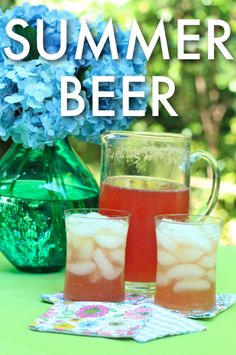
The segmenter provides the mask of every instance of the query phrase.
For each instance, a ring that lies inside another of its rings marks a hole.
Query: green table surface
[[[28,325],[38,316],[47,310],[51,306],[40,301],[39,295],[43,293],[54,293],[63,289],[64,279],[64,271],[51,274],[31,274],[18,271],[0,254],[0,355],[45,355],[78,354],[88,355],[92,354],[115,355],[155,355],[179,355],[203,355],[207,354],[212,355],[224,354],[229,355],[236,355],[236,305],[213,319],[199,321],[207,326],[207,331],[199,333],[168,337],[142,344],[136,342],[132,340],[115,340],[111,339],[37,332],[29,330]],[[236,293],[236,247],[224,247],[219,248],[218,258],[217,285],[218,292],[225,293]]]

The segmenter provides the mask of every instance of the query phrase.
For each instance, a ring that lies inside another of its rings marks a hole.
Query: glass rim
[[[154,216],[155,223],[157,220],[161,220],[160,221],[165,219],[165,223],[175,224],[180,223],[188,225],[193,224],[191,225],[196,225],[203,224],[201,225],[212,224],[217,224],[222,225],[223,223],[223,219],[219,217],[205,215],[197,214],[191,214],[186,213],[188,214],[161,214]],[[180,221],[172,219],[170,218],[172,217],[191,217],[195,219],[196,220],[190,221]],[[197,219],[200,218],[206,219],[206,221],[203,221]],[[170,219],[167,218],[169,217]]]
[[[71,215],[76,214],[80,214],[81,219],[82,218],[91,219],[100,219],[109,217],[111,219],[119,219],[130,218],[131,214],[131,213],[125,210],[114,209],[106,208],[74,208],[70,209],[64,210],[64,213],[65,217]],[[99,213],[99,211],[106,212],[111,212],[118,213],[113,216],[112,215],[110,216],[102,215],[98,217],[94,216],[88,217],[90,216],[87,216],[86,212],[88,213],[95,212]],[[83,215],[84,213],[84,217]]]
[[[128,131],[114,130],[113,132],[112,130],[104,133],[100,135],[101,141],[103,141],[107,138],[109,138],[113,137],[117,135],[123,138],[127,137],[128,138],[132,137],[136,137],[148,139],[154,139],[158,138],[163,141],[163,142],[176,140],[182,142],[189,142],[193,139],[191,135],[185,135],[180,133],[152,132],[148,132]]]

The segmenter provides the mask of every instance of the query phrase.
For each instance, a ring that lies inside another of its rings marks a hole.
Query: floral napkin
[[[196,319],[212,318],[231,307],[236,301],[236,294],[216,294],[216,303],[215,307],[208,311],[204,311],[201,313],[196,314],[191,312],[185,313],[185,317]],[[143,304],[148,305],[153,304],[153,298],[142,294],[126,293],[126,300],[122,303],[135,304]],[[41,295],[41,300],[50,303],[65,302],[63,292],[52,294],[45,294]],[[177,310],[176,313],[180,313]]]
[[[211,310],[205,311],[200,312],[202,313],[197,313],[197,314],[192,312],[186,313],[184,315],[189,318],[198,319],[212,318],[216,316],[220,313],[226,310],[232,306],[236,301],[236,294],[217,294],[216,297],[216,305]],[[153,303],[153,299],[144,295],[143,296],[136,299],[138,303],[145,303],[145,304],[149,303]],[[175,311],[175,313],[181,314],[180,313],[180,312]]]
[[[196,314],[192,313],[185,314],[185,316],[189,317],[190,318],[200,319],[206,318],[210,318],[214,317],[220,313],[226,310],[233,305],[236,301],[236,294],[217,294],[216,297],[216,303],[215,307],[211,309],[211,310]]]
[[[153,304],[146,296],[130,294],[127,294],[124,302],[118,303],[96,302],[69,302],[64,300],[63,293],[51,295],[42,295],[42,300],[55,304],[45,313],[40,316],[30,325],[30,329],[39,331],[65,333],[70,334],[108,337],[115,338],[131,338],[139,342],[145,342],[166,336],[191,333],[205,330],[206,328],[198,323],[179,314],[175,313]]]
[[[133,337],[136,332],[142,328],[144,324],[151,314],[151,307],[143,306],[135,306],[131,309],[130,305],[120,303],[116,304],[110,303],[70,302],[68,303],[56,303],[50,310],[39,317],[35,322],[31,324],[30,328],[34,330],[65,333],[69,334],[84,335],[110,337],[116,338],[119,337]]]

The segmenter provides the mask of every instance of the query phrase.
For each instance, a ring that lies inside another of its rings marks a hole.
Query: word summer
[[[158,41],[160,41],[162,55],[164,60],[169,60],[170,57],[164,21],[160,19],[153,36],[149,44],[147,44],[140,28],[136,20],[133,20],[127,50],[126,60],[133,60],[136,43],[139,43],[147,61],[152,54]],[[111,18],[106,26],[98,44],[96,44],[85,19],[81,19],[81,26],[78,37],[77,48],[75,56],[76,60],[81,60],[86,39],[96,60],[98,60],[107,41],[109,41],[112,59],[119,60],[114,27]],[[217,48],[227,60],[233,60],[233,57],[224,44],[230,36],[231,32],[229,24],[223,20],[217,19],[209,19],[207,23],[208,29],[208,60],[215,60],[215,48]],[[178,42],[177,59],[182,60],[200,60],[200,53],[185,53],[185,44],[188,42],[196,42],[200,41],[200,34],[187,34],[187,28],[200,25],[200,19],[179,19],[177,22],[177,32]],[[47,60],[57,60],[63,57],[67,49],[67,19],[60,20],[60,47],[57,53],[47,53],[44,49],[44,24],[42,19],[37,19],[37,49],[40,56]],[[21,53],[13,53],[10,47],[4,49],[6,55],[13,60],[22,60],[26,58],[30,51],[30,44],[26,38],[13,31],[15,26],[21,26],[24,28],[28,27],[28,23],[22,19],[14,19],[9,21],[6,27],[6,33],[12,39],[21,43],[23,47]],[[216,36],[216,28],[222,28],[223,34],[220,36]]]
[[[106,44],[109,43],[109,47],[111,54],[112,60],[119,60],[115,31],[112,19],[109,20],[98,43],[96,43],[85,19],[81,19],[81,27],[79,32],[75,56],[76,61],[82,59],[85,43],[88,44],[95,59],[98,60]],[[147,43],[136,20],[134,19],[130,32],[126,56],[126,60],[133,60],[136,45],[140,45],[146,59],[149,60],[158,42],[160,43],[161,52],[164,60],[169,60],[170,58],[168,43],[164,21],[160,20],[151,39],[150,43]],[[61,116],[76,116],[83,112],[85,105],[81,92],[81,83],[76,77],[61,76]],[[207,23],[208,29],[208,60],[214,60],[216,50],[220,51],[226,60],[232,60],[233,57],[224,44],[230,36],[230,27],[227,22],[219,19],[209,19]],[[170,116],[179,116],[167,100],[172,97],[175,91],[175,84],[171,79],[165,76],[154,76],[152,79],[152,116],[159,116],[159,107],[161,103],[168,112]],[[200,38],[200,34],[188,34],[189,27],[194,26],[197,28],[200,24],[200,20],[196,19],[180,19],[177,23],[178,42],[177,57],[180,60],[200,60],[200,54],[196,50],[192,53],[187,51],[188,43],[195,42],[195,47]],[[37,19],[37,50],[40,56],[48,61],[59,60],[65,55],[67,48],[68,25],[66,19],[60,19],[60,44],[57,53],[49,53],[45,51],[44,40],[44,23],[42,19]],[[12,60],[17,61],[24,60],[30,53],[30,43],[25,37],[14,31],[14,26],[28,27],[28,23],[22,19],[13,19],[6,25],[6,32],[9,37],[22,45],[22,49],[20,53],[14,53],[10,46],[4,49],[6,56]],[[130,104],[131,98],[145,98],[145,92],[141,90],[139,91],[130,90],[132,83],[139,83],[141,84],[145,82],[145,76],[123,76],[123,116],[145,116],[144,110],[130,110]],[[100,91],[100,83],[108,82],[112,83],[116,80],[114,76],[93,76],[92,112],[93,116],[115,116],[114,110],[99,110],[99,99],[106,97],[115,97],[115,92],[109,91]],[[69,100],[74,100],[78,103],[76,109],[68,109]],[[163,95],[163,89],[159,87],[163,85],[167,86],[167,90]],[[217,27],[221,27],[221,36],[218,35]],[[73,85],[74,91],[68,90]]]

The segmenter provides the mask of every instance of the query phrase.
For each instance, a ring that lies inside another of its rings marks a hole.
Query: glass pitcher
[[[207,160],[212,170],[212,187],[210,197],[201,210],[201,214],[209,214],[212,210],[216,203],[219,191],[220,177],[219,167],[213,156],[206,152],[200,151],[191,154],[191,137],[179,134],[157,133],[143,133],[119,131],[102,134],[101,183],[101,188],[99,206],[103,208],[124,209],[131,213],[131,217],[127,243],[125,277],[126,281],[139,282],[155,282],[157,260],[156,259],[157,252],[154,222],[154,216],[162,214],[189,214],[190,186],[190,169],[192,164],[200,159]]]

